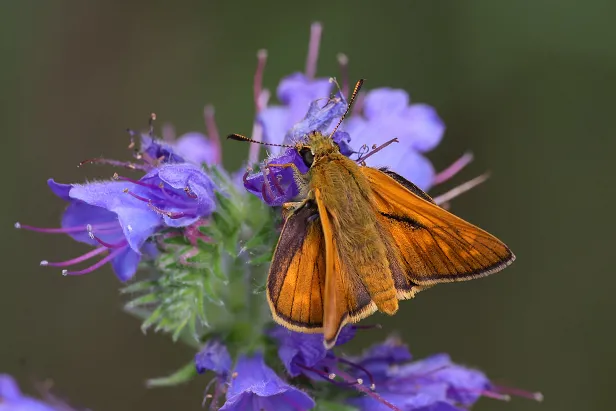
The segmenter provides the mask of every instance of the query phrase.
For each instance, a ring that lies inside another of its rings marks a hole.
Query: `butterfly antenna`
[[[350,111],[355,100],[364,82],[364,79],[360,79],[356,84],[354,88],[353,92],[349,101],[349,103],[345,112],[334,129],[330,136],[331,137],[332,137]]]
[[[227,136],[227,138],[228,139],[239,141],[244,141],[270,146],[292,148],[295,146],[291,145],[281,144],[268,143],[255,140],[239,134],[231,134]]]

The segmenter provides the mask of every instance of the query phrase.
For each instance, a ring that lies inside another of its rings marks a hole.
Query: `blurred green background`
[[[446,350],[458,361],[482,368],[498,383],[544,392],[544,404],[518,399],[506,404],[483,398],[475,410],[603,410],[615,408],[611,381],[616,370],[613,293],[616,277],[608,253],[614,254],[613,217],[614,115],[616,88],[616,3],[612,1],[528,0],[350,2],[316,1],[299,3],[184,1],[25,1],[0,3],[2,163],[4,186],[1,208],[2,248],[0,370],[16,375],[29,392],[32,381],[53,378],[55,392],[76,405],[98,410],[200,410],[204,377],[178,388],[147,390],[142,383],[148,377],[164,375],[190,359],[194,352],[162,335],[142,335],[137,321],[122,312],[119,284],[109,267],[79,278],[63,278],[58,270],[38,267],[39,260],[64,260],[87,249],[67,238],[14,231],[14,221],[43,226],[57,226],[64,204],[50,193],[44,181],[52,176],[62,183],[110,176],[113,170],[94,166],[76,169],[78,161],[97,156],[127,159],[125,127],[143,128],[151,111],[158,113],[158,125],[171,120],[179,133],[203,129],[202,108],[207,103],[215,103],[220,133],[250,133],[253,111],[251,86],[257,48],[267,48],[270,53],[264,83],[273,90],[282,76],[303,69],[310,22],[318,20],[325,24],[318,71],[321,76],[338,75],[335,55],[343,50],[350,58],[350,79],[367,78],[369,88],[384,86],[405,88],[415,100],[434,105],[449,127],[443,143],[429,156],[440,169],[469,149],[477,160],[452,182],[431,192],[436,194],[489,169],[493,179],[454,202],[452,211],[505,239],[519,258],[507,271],[481,281],[437,287],[404,304],[395,318],[371,317],[384,325],[383,331],[367,331],[347,349],[353,352],[397,329],[417,356]],[[225,144],[224,164],[237,168],[248,151],[247,144]]]

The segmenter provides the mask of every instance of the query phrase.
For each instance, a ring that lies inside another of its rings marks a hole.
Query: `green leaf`
[[[169,237],[163,239],[164,244],[177,245],[188,245],[190,244],[184,235],[178,235],[177,236]]]
[[[149,328],[161,318],[163,313],[163,306],[159,305],[142,324],[141,327],[142,332],[146,332]]]
[[[152,280],[153,281],[140,281],[129,285],[121,289],[120,292],[123,294],[127,294],[140,292],[149,291],[149,290],[157,285],[157,282]]]
[[[218,212],[214,212],[212,215],[212,219],[215,225],[215,226],[220,232],[223,237],[223,238],[229,234],[234,229],[231,224],[222,214]]]
[[[235,205],[232,200],[217,191],[215,194],[220,211],[229,216],[233,221],[241,222],[241,214],[239,209]]]
[[[152,293],[150,294],[146,294],[132,300],[125,305],[125,309],[130,309],[136,307],[155,303],[159,301],[158,297],[156,294]]]
[[[175,372],[168,376],[150,379],[146,380],[146,387],[150,388],[159,387],[165,387],[174,386],[185,383],[189,381],[197,375],[196,367],[192,359],[190,362]]]
[[[205,280],[203,283],[203,293],[209,301],[219,306],[223,306],[225,304],[224,303],[220,298],[213,285],[214,279],[208,279],[210,280]]]

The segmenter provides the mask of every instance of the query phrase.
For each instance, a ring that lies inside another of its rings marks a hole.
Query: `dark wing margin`
[[[378,170],[393,178],[397,182],[403,186],[414,194],[427,201],[434,203],[433,199],[427,194],[422,190],[414,184],[398,174],[390,170],[386,167],[383,167]]]

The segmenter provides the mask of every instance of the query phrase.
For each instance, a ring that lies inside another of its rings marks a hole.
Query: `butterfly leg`
[[[282,204],[282,214],[284,221],[291,215],[312,201],[314,196],[310,193],[304,200],[295,202],[289,202]]]
[[[284,164],[269,164],[265,167],[270,168],[291,168],[293,172],[294,179],[298,187],[300,192],[300,196],[306,197],[308,190],[308,183],[307,174],[302,173],[297,166],[293,163],[286,163]]]
[[[306,200],[298,202],[289,202],[282,204],[282,212],[283,220],[285,220],[296,211],[303,206],[306,202]]]

